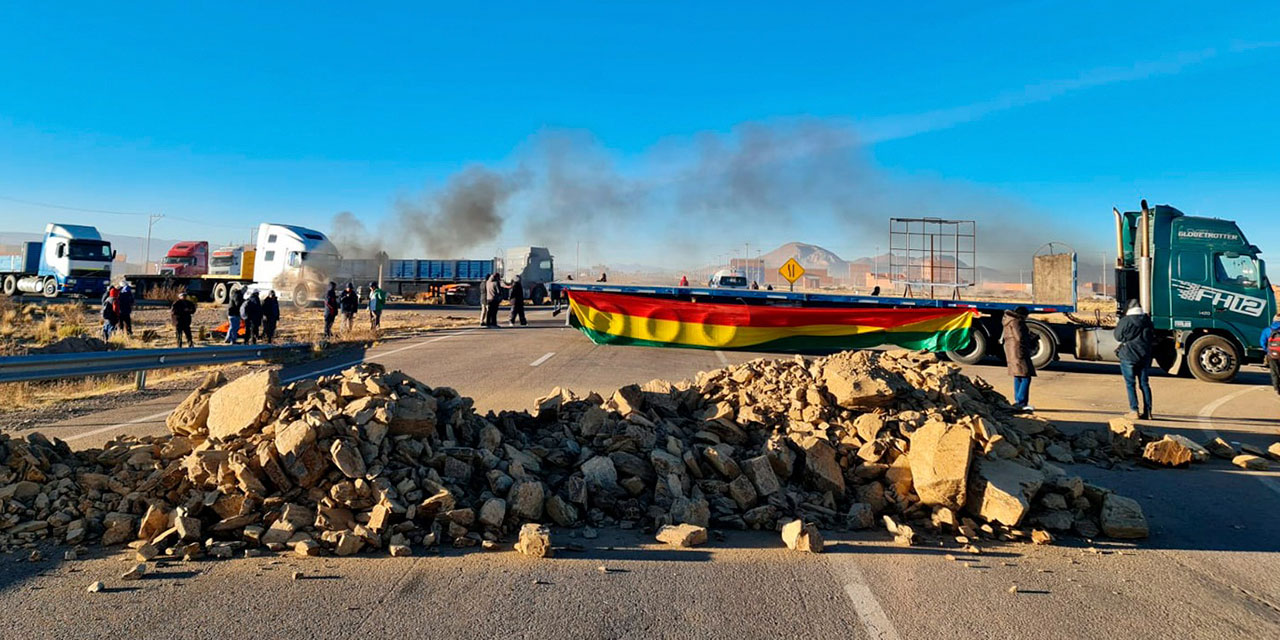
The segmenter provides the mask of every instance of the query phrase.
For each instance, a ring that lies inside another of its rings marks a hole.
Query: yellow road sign
[[[780,275],[790,283],[794,284],[795,281],[801,278],[804,274],[805,270],[794,258],[790,258],[787,262],[782,265],[779,270]]]

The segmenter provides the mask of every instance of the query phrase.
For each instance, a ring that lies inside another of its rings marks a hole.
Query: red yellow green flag
[[[890,345],[933,351],[959,350],[968,344],[973,314],[967,310],[927,308],[810,308],[678,301],[663,298],[604,292],[570,291],[570,306],[579,327],[595,344],[657,346],[778,352],[822,352]]]

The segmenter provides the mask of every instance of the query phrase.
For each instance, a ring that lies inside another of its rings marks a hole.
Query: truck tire
[[[58,286],[55,278],[48,278],[44,281],[42,289],[43,295],[47,298],[55,298],[58,293]]]
[[[293,292],[293,304],[300,309],[304,309],[311,305],[311,301],[308,287],[305,285],[298,285]]]
[[[1238,373],[1240,366],[1240,355],[1235,345],[1229,340],[1220,335],[1201,335],[1192,342],[1188,351],[1187,361],[1192,374],[1199,380],[1211,382],[1230,382]]]
[[[1190,377],[1185,356],[1176,347],[1175,342],[1170,338],[1157,343],[1154,350],[1153,359],[1155,364],[1168,375],[1178,377]]]
[[[9,296],[17,295],[17,279],[14,275],[9,275],[4,278],[2,287],[3,294]]]
[[[987,357],[988,339],[984,331],[977,327],[972,327],[970,331],[970,340],[968,345],[961,349],[946,352],[947,357],[954,362],[972,365],[980,362]]]
[[[212,294],[213,302],[217,304],[226,304],[228,300],[228,289],[226,283],[219,283],[214,286]]]
[[[1057,339],[1052,330],[1047,326],[1038,322],[1028,322],[1027,326],[1030,333],[1037,338],[1035,351],[1031,354],[1031,361],[1034,368],[1038,370],[1045,368],[1055,361],[1058,349]]]
[[[530,296],[531,301],[533,305],[542,305],[546,300],[546,289],[541,285],[534,286],[534,288]]]

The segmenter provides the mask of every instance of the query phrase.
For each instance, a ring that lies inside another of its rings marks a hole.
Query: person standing
[[[280,316],[280,309],[278,299],[274,290],[269,290],[266,297],[262,302],[262,327],[265,343],[270,344],[273,342],[276,329]]]
[[[237,288],[231,294],[227,309],[228,323],[228,329],[224,343],[235,345],[239,337],[239,333],[242,321],[241,308],[243,304],[243,290]]]
[[[682,275],[679,282],[678,286],[683,287],[689,287],[689,281],[686,275]]]
[[[380,329],[380,322],[381,316],[386,304],[387,294],[376,282],[370,282],[370,288],[369,301],[370,323],[371,330],[375,332]]]
[[[485,302],[486,314],[484,320],[484,326],[496,328],[498,325],[497,320],[500,304],[500,291],[501,287],[498,274],[494,273],[485,281],[485,288],[483,294]]]
[[[108,300],[102,304],[101,317],[103,321],[102,330],[103,341],[109,341],[116,328],[116,324],[118,319],[115,302],[114,288],[109,292]]]
[[[1125,313],[1112,333],[1120,345],[1117,352],[1129,402],[1130,411],[1127,417],[1134,419],[1150,419],[1151,413],[1152,395],[1148,379],[1155,342],[1155,333],[1153,323],[1141,306],[1138,300],[1130,299]],[[1140,388],[1142,397],[1141,410],[1135,387]]]
[[[259,293],[255,290],[248,297],[242,305],[241,311],[242,319],[245,329],[245,338],[246,344],[256,344],[260,335],[262,319],[262,310]]]
[[[508,295],[511,307],[508,323],[510,327],[515,325],[517,317],[521,326],[527,326],[527,322],[524,310],[524,292],[520,275],[516,275],[510,287],[508,287]]]
[[[192,318],[196,310],[196,305],[188,298],[187,294],[181,293],[170,307],[171,320],[174,326],[178,348],[183,347],[183,337],[186,336],[187,347],[194,347],[191,329]]]
[[[339,307],[336,289],[336,283],[331,281],[328,287],[325,298],[324,307],[324,337],[329,339],[332,335],[332,327],[337,316]]]
[[[132,329],[131,314],[134,306],[135,298],[131,288],[127,283],[120,288],[116,301],[119,326],[124,329],[127,335],[132,336]]]
[[[596,282],[601,283],[607,283],[607,275],[605,272],[601,272],[600,276],[599,277]]]
[[[1029,391],[1032,377],[1036,375],[1031,359],[1033,339],[1025,322],[1030,310],[1020,306],[1013,310],[1005,310],[1002,321],[1003,331],[1001,339],[1007,361],[1008,371],[1014,380],[1014,406],[1021,411],[1031,412],[1035,409],[1029,403]]]
[[[353,330],[354,316],[358,310],[359,304],[359,297],[354,288],[353,284],[348,282],[338,300],[340,309],[342,313],[344,322],[344,331],[349,332]]]

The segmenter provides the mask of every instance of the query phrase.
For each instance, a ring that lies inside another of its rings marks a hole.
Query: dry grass
[[[23,346],[35,345],[42,346],[67,337],[91,335],[93,327],[87,316],[87,308],[81,303],[41,305],[32,303],[18,304],[8,298],[0,298],[0,353],[13,353]]]
[[[135,382],[134,373],[73,379],[0,384],[0,414],[11,411],[46,408],[65,402],[116,394],[133,393]],[[186,379],[202,376],[214,367],[195,368],[152,371],[148,372],[148,384],[153,384]]]
[[[161,300],[172,303],[182,294],[186,291],[186,287],[172,284],[147,287],[145,299],[152,300]]]

